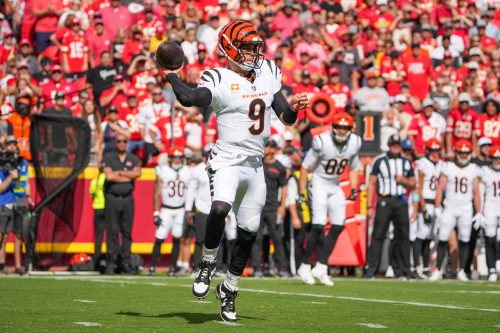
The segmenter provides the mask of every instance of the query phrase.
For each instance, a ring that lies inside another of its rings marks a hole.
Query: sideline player
[[[497,231],[500,226],[500,211],[498,208],[500,205],[500,145],[494,145],[490,150],[490,157],[492,161],[490,165],[481,167],[480,174],[481,181],[483,182],[485,187],[484,204],[481,215],[478,216],[484,229],[486,248],[486,258],[488,269],[488,281],[493,282],[497,281],[498,276],[495,267],[497,253],[496,248]]]
[[[316,277],[323,285],[331,286],[335,285],[328,275],[328,259],[335,246],[338,237],[344,228],[346,200],[344,193],[339,183],[339,177],[348,166],[352,190],[348,200],[355,200],[357,196],[358,172],[361,168],[358,155],[361,145],[361,137],[351,133],[354,123],[350,115],[346,113],[336,114],[332,122],[333,132],[325,132],[315,137],[302,165],[299,183],[299,193],[303,201],[305,196],[308,173],[312,173],[311,189],[312,211],[312,227],[308,237],[305,250],[302,256],[302,263],[298,270],[298,274],[305,283],[314,285]],[[311,271],[310,259],[312,252],[319,243],[316,266]],[[327,212],[330,217],[331,228],[325,237],[324,230],[327,220]]]
[[[425,156],[416,161],[418,175],[417,179],[418,181],[417,190],[419,199],[416,203],[415,211],[421,211],[418,215],[416,238],[414,244],[413,251],[414,265],[420,278],[426,279],[429,272],[430,246],[435,228],[434,221],[434,206],[439,177],[441,173],[444,163],[441,159],[442,144],[438,139],[433,138],[425,142]],[[423,268],[420,268],[420,255],[423,259]]]
[[[460,270],[457,274],[457,278],[462,281],[469,281],[464,269],[469,250],[469,244],[472,227],[479,228],[479,220],[477,216],[473,218],[473,202],[477,212],[480,211],[480,197],[477,184],[479,181],[479,169],[476,164],[470,163],[472,152],[472,146],[470,142],[466,140],[460,140],[455,143],[454,151],[455,157],[454,161],[446,162],[442,169],[435,200],[435,215],[438,222],[438,241],[437,267],[428,280],[435,281],[442,279],[442,266],[445,255],[448,248],[448,242],[451,234],[456,226],[458,230]],[[443,197],[446,193],[444,212],[442,207],[443,201]]]
[[[183,106],[212,107],[217,117],[218,139],[210,155],[207,169],[210,180],[212,203],[208,218],[203,251],[203,257],[200,263],[199,272],[194,282],[192,292],[195,297],[203,298],[208,294],[210,285],[216,266],[216,258],[225,225],[225,219],[232,207],[237,219],[237,239],[232,254],[225,281],[217,285],[215,292],[221,303],[220,317],[225,321],[236,321],[235,299],[238,293],[238,286],[252,248],[259,225],[261,212],[265,202],[266,187],[262,164],[263,147],[270,134],[271,112],[274,111],[283,124],[290,126],[295,123],[298,111],[309,106],[306,94],[293,94],[290,105],[281,92],[282,73],[273,61],[264,59],[263,53],[264,43],[254,26],[244,21],[233,21],[224,26],[220,31],[218,36],[219,52],[228,59],[227,67],[207,70],[202,74],[199,87],[193,89],[182,82],[177,75],[183,67],[176,70],[164,70],[178,100]]]
[[[182,147],[172,146],[168,151],[168,165],[157,166],[155,170],[156,178],[154,194],[154,222],[156,226],[155,241],[153,249],[149,271],[149,275],[154,275],[156,270],[156,265],[160,252],[161,246],[171,229],[172,233],[173,245],[171,260],[171,269],[170,273],[175,274],[178,269],[176,264],[180,248],[180,239],[182,235],[185,212],[186,193],[190,178],[190,168],[184,164],[184,152]]]

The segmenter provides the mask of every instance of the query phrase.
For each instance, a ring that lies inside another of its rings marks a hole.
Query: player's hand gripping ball
[[[180,45],[174,42],[170,41],[165,41],[160,44],[157,49],[156,54],[156,60],[159,66],[163,69],[169,71],[175,70],[181,68],[184,62],[184,57],[185,59],[184,53]]]

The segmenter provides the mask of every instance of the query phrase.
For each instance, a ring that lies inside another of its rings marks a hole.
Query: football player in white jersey
[[[206,226],[206,221],[211,207],[209,179],[206,170],[208,158],[212,148],[213,148],[213,144],[208,144],[203,147],[202,154],[202,161],[191,170],[191,175],[186,200],[186,219],[190,224],[194,225],[195,231],[195,250],[193,256],[193,266],[196,270],[198,266],[201,258]],[[195,208],[195,212],[193,215],[193,208]]]
[[[209,157],[207,170],[209,175],[212,203],[208,218],[204,244],[204,252],[199,271],[192,288],[193,295],[198,298],[203,298],[208,294],[211,280],[216,266],[216,259],[225,224],[225,218],[232,207],[237,219],[237,237],[225,281],[217,285],[215,292],[221,303],[220,317],[225,321],[236,321],[235,303],[239,282],[248,259],[258,230],[261,212],[265,201],[266,187],[262,164],[263,148],[270,134],[270,124],[271,112],[275,112],[282,123],[289,126],[295,123],[298,111],[309,106],[306,94],[293,95],[289,104],[281,92],[282,73],[274,62],[263,58],[264,42],[253,25],[243,21],[233,21],[224,26],[218,34],[219,53],[225,56],[228,61],[227,68],[209,69],[202,74],[199,86],[193,89],[182,82],[177,75],[181,69],[164,71],[180,103],[185,106],[212,107],[217,117],[218,139]]]
[[[303,198],[305,196],[308,173],[312,173],[312,177],[310,193],[312,204],[312,227],[307,239],[306,248],[302,257],[302,262],[297,273],[306,284],[315,284],[315,277],[323,284],[329,286],[335,285],[328,275],[328,259],[344,226],[345,218],[346,198],[339,182],[339,177],[348,166],[352,190],[348,200],[355,200],[357,195],[358,175],[361,166],[358,155],[361,145],[361,138],[355,134],[351,133],[354,124],[350,115],[346,113],[335,114],[332,124],[333,130],[326,132],[314,137],[311,148],[308,152],[302,165],[299,183],[299,192]],[[312,252],[319,243],[316,266],[311,271],[310,259]],[[331,228],[325,237],[324,230],[327,220],[327,213],[330,218]]]
[[[477,212],[480,205],[479,182],[479,169],[476,164],[470,163],[472,151],[472,146],[470,142],[466,140],[460,140],[456,142],[454,149],[455,153],[455,161],[446,162],[442,169],[436,194],[435,205],[435,215],[438,222],[438,242],[437,268],[431,275],[429,280],[434,281],[442,279],[442,265],[448,246],[448,241],[453,230],[456,226],[458,230],[460,270],[457,275],[457,279],[464,281],[468,281],[468,277],[464,271],[465,264],[469,250],[469,244],[472,227],[479,228],[479,219],[473,216],[473,202]],[[444,204],[444,211],[441,205]]]
[[[177,270],[176,264],[180,248],[179,242],[182,235],[185,212],[185,207],[187,187],[190,180],[190,168],[184,163],[184,150],[180,147],[172,146],[168,152],[168,165],[157,166],[155,170],[156,177],[154,193],[154,222],[156,226],[155,239],[149,271],[149,275],[154,275],[156,270],[156,264],[160,253],[161,245],[171,230],[172,232],[173,246],[171,260],[171,273],[175,274]]]
[[[429,272],[430,246],[433,234],[434,222],[434,206],[439,177],[441,173],[444,163],[441,159],[442,144],[438,139],[433,138],[425,142],[425,156],[416,161],[416,167],[418,174],[418,180],[417,191],[419,200],[415,202],[415,211],[419,211],[417,219],[417,225],[416,238],[414,242],[413,252],[414,258],[414,265],[420,278],[427,278],[427,273]],[[420,255],[423,259],[423,268],[420,268]]]
[[[498,276],[495,268],[496,258],[496,247],[497,231],[500,226],[500,209],[498,208],[500,205],[500,145],[495,145],[490,150],[491,165],[481,167],[480,173],[480,177],[485,189],[484,202],[482,209],[482,213],[476,216],[481,222],[484,230],[486,247],[486,258],[488,269],[488,279],[491,283],[497,281]]]

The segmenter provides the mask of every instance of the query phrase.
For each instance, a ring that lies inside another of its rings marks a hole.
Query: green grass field
[[[243,279],[237,303],[238,321],[232,325],[222,323],[219,317],[219,304],[212,291],[204,301],[196,301],[191,294],[191,279],[185,278],[118,276],[41,276],[21,277],[5,276],[0,278],[0,332],[222,332],[226,331],[281,332],[353,332],[384,331],[401,332],[440,331],[489,332],[500,331],[500,284],[483,282],[462,283],[453,281],[444,281],[439,283],[419,282],[406,282],[383,280],[367,281],[356,279],[335,279],[336,285],[331,288],[318,285],[307,286],[294,279]]]

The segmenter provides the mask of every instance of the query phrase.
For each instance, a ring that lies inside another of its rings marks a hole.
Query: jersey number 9
[[[252,101],[249,106],[249,110],[248,117],[256,123],[249,127],[249,132],[253,135],[259,135],[264,129],[264,121],[266,106],[265,102],[261,99],[257,98]]]

